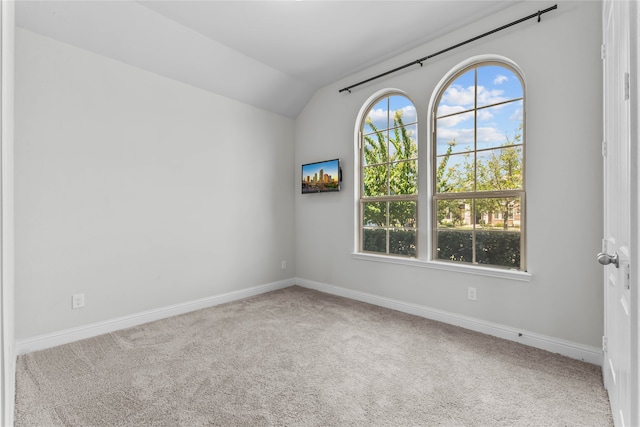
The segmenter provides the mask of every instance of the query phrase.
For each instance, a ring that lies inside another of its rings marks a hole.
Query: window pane
[[[519,78],[509,69],[502,66],[494,65],[484,66],[478,68],[478,100],[477,105],[479,107],[518,98],[522,98],[523,94],[522,86]]]
[[[438,229],[437,234],[437,239],[436,258],[442,260],[447,260],[471,263],[473,255],[472,250],[472,230],[460,230],[452,229],[448,230],[444,229]]]
[[[389,99],[385,98],[373,106],[369,112],[365,120],[363,128],[363,133],[367,134],[369,133],[376,132],[379,130],[383,130],[388,129],[388,118],[389,114],[388,109],[388,100]]]
[[[392,113],[390,117],[390,127],[401,125],[399,124],[398,119],[405,125],[417,122],[417,115],[416,110],[412,102],[406,97],[397,95],[389,97],[389,108]]]
[[[406,201],[402,202],[389,202],[389,226],[397,228],[414,228],[416,223],[416,202],[412,201]]]
[[[361,236],[361,250],[387,254],[415,256],[416,227],[417,219],[417,200],[408,201],[406,195],[417,195],[417,166],[418,156],[417,139],[418,131],[416,110],[412,102],[404,95],[389,95],[375,104],[369,111],[362,127],[364,131],[361,156],[362,185],[360,193],[362,217],[360,218]],[[383,197],[385,201],[378,201]]]
[[[412,256],[416,255],[416,230],[389,230],[389,253],[394,254]]]
[[[520,231],[506,231],[498,229],[499,230],[487,230],[477,231],[476,236],[476,262],[480,263],[520,269],[520,243],[521,235]]]
[[[520,268],[520,248],[521,232],[520,197],[510,198],[480,198],[475,200],[475,215],[477,224],[476,231],[476,262],[480,263],[513,268]]]
[[[390,161],[405,160],[417,158],[417,125],[406,125],[405,126],[393,129],[390,133],[389,156]]]
[[[435,164],[432,176],[435,188],[435,208],[434,259],[439,259],[520,269],[521,219],[520,197],[509,197],[517,191],[523,191],[524,117],[524,90],[518,73],[505,65],[484,63],[472,66],[443,87],[436,111],[434,150]],[[462,198],[449,200],[442,198],[455,193],[471,193]],[[486,197],[491,190],[493,197]]]
[[[372,229],[364,228],[363,231],[363,250],[367,251],[385,253],[387,252],[386,248],[387,234],[386,229]]]
[[[374,202],[368,203],[363,203],[363,226],[372,226],[387,227],[387,202]]]
[[[363,159],[363,164],[365,165],[385,163],[388,162],[388,152],[387,131],[383,132],[380,132],[364,136]]]
[[[522,143],[522,100],[478,110],[477,115],[477,150]]]
[[[437,229],[448,229],[452,228],[461,229],[468,229],[472,228],[472,200],[466,199],[442,199],[437,201],[436,206]]]
[[[460,76],[448,86],[438,105],[437,112],[437,117],[455,112],[457,108],[470,109],[474,108],[475,76],[475,70],[473,69]]]
[[[507,198],[479,198],[475,200],[475,220],[478,229],[483,229],[487,230],[498,229],[506,231],[511,230],[519,230],[521,225],[521,206],[519,197],[511,197]]]
[[[363,169],[363,184],[364,196],[367,197],[380,196],[387,195],[388,190],[387,179],[387,172],[388,168],[387,165],[380,165],[378,166],[365,166]]]
[[[477,154],[477,191],[490,191],[520,189],[522,188],[522,146],[514,146],[479,152]]]
[[[417,160],[411,160],[409,161],[394,163],[390,164],[390,194],[400,195],[403,194],[417,194]]]
[[[473,240],[472,205],[472,200],[466,199],[455,199],[451,200],[438,200],[436,204],[437,232],[436,230],[436,258],[440,259],[465,262],[472,262],[473,258],[473,253],[472,244]]]
[[[455,153],[470,151],[474,149],[474,115],[473,111],[443,118],[437,120],[436,143],[436,155],[443,155],[448,152]]]
[[[474,167],[473,154],[465,154],[451,155],[437,158],[436,173],[436,193],[461,192],[474,190]]]

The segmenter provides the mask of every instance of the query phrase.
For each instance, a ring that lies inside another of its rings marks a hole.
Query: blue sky
[[[456,141],[452,153],[462,153],[474,149],[474,138],[477,138],[477,149],[498,148],[508,140],[513,141],[523,117],[523,90],[519,77],[509,69],[498,65],[489,65],[470,70],[458,77],[447,89],[441,98],[437,108],[437,127],[436,156],[445,154],[451,141]],[[395,95],[379,101],[367,114],[378,130],[385,130],[393,125],[393,111],[402,110],[404,124],[417,137],[417,115],[416,110],[409,98],[399,95]],[[450,160],[450,167],[460,163],[463,159],[453,156]],[[364,134],[371,133],[374,129],[365,123]],[[470,112],[476,105],[477,98],[477,114]],[[476,85],[476,69],[477,71],[477,88]]]
[[[455,140],[456,144],[452,153],[464,152],[473,147],[474,139],[474,133],[477,132],[478,149],[497,147],[505,143],[507,139],[512,140],[522,120],[523,109],[522,94],[522,87],[519,79],[511,70],[498,66],[485,66],[478,69],[477,98],[477,125],[474,121],[474,114],[470,112],[464,113],[464,111],[474,108],[474,100],[476,92],[475,79],[475,68],[460,76],[448,87],[441,99],[437,109],[437,116],[442,118],[437,119],[437,155],[443,155],[449,147],[449,142]]]
[[[403,96],[392,96],[382,100],[372,107],[368,115],[378,130],[384,130],[393,125],[393,111],[402,110],[403,123],[406,125],[417,122],[417,112],[412,102],[407,98]],[[373,132],[373,129],[365,123],[364,130],[365,134]]]

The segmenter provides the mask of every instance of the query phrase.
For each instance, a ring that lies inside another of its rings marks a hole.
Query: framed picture
[[[334,159],[319,162],[304,164],[302,166],[302,177],[301,188],[303,194],[310,193],[314,193],[333,192],[340,191],[341,174],[340,159]]]

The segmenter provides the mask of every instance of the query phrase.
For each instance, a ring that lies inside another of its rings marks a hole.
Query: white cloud
[[[497,85],[501,84],[508,80],[508,77],[507,77],[503,75],[497,75],[493,82],[496,86]]]
[[[483,142],[488,143],[493,142],[497,142],[501,144],[507,140],[503,132],[500,132],[497,128],[493,127],[478,127],[477,134],[478,142]]]
[[[477,115],[478,121],[485,121],[493,119],[494,116],[493,115],[488,109],[481,109],[483,110],[478,110]]]
[[[503,90],[494,89],[492,90],[488,90],[482,86],[478,86],[478,105],[488,105],[496,103],[505,101],[507,99],[502,96],[504,92]]]
[[[442,129],[438,128],[438,140],[443,141],[441,140],[448,141],[455,140],[457,145],[468,144],[473,145],[474,139],[474,132],[473,128],[466,128],[462,129],[458,128],[452,129]]]
[[[509,120],[518,122],[522,122],[523,118],[522,109],[518,108],[513,113],[509,118]]]
[[[473,128],[440,129],[439,127],[437,137],[438,135],[438,142],[455,140],[458,146],[468,146],[472,147],[474,143],[474,132]],[[497,146],[507,141],[504,133],[499,131],[497,127],[478,127],[477,132],[477,136],[478,144],[490,144],[494,143]]]
[[[474,86],[470,86],[465,88],[459,85],[451,85],[445,92],[442,98],[442,102],[446,103],[447,105],[466,106],[470,107],[473,106],[474,100]]]
[[[457,105],[452,106],[443,104],[438,107],[437,114],[439,116],[444,116],[462,112],[466,110],[464,107]]]
[[[369,112],[368,116],[379,129],[383,129],[383,126],[386,130],[388,115],[388,111],[385,109],[379,108],[381,109],[374,109]],[[402,108],[402,114],[404,124],[413,123],[417,121],[417,114],[416,110],[414,106],[406,106]]]
[[[403,107],[402,112],[403,121],[405,124],[408,123],[412,123],[417,121],[417,114],[416,110],[414,106],[408,105],[410,106],[407,106]]]
[[[473,114],[457,114],[451,116],[439,119],[437,123],[439,128],[452,128],[460,123],[468,120],[473,118]]]
[[[440,103],[450,106],[459,106],[468,108],[472,108],[474,104],[474,86],[470,86],[466,88],[458,85],[451,85],[445,92]],[[489,90],[483,86],[478,86],[477,91],[478,105],[488,105],[505,101],[506,99],[503,95],[505,91],[498,89]],[[440,105],[439,110],[443,107]]]
[[[387,110],[383,109],[374,109],[369,112],[368,116],[374,123],[385,122],[386,122],[387,118]]]

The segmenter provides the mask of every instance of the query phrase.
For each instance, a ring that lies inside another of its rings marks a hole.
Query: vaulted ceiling
[[[296,117],[311,97],[319,88],[443,35],[450,31],[482,18],[515,2],[501,0],[394,1],[171,1],[108,1],[16,1],[16,22],[18,26],[154,73],[288,117]]]

